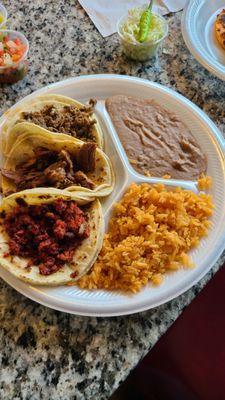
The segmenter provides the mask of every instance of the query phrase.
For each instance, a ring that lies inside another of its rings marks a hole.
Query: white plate
[[[202,240],[199,247],[190,253],[197,267],[192,270],[182,269],[167,276],[163,284],[158,287],[147,286],[140,293],[130,296],[104,291],[88,291],[66,286],[53,288],[34,287],[18,280],[5,270],[1,269],[0,274],[2,278],[22,294],[42,304],[55,309],[75,314],[94,316],[109,316],[129,314],[145,310],[157,306],[170,300],[187,290],[205,275],[216,261],[224,248],[225,228],[225,179],[224,156],[223,150],[224,146],[224,141],[219,131],[210,119],[197,107],[187,99],[175,92],[158,84],[137,78],[115,75],[95,75],[73,78],[48,86],[32,94],[29,98],[42,93],[55,93],[70,96],[82,102],[94,97],[99,100],[97,107],[97,113],[104,132],[106,145],[105,150],[112,159],[116,175],[116,186],[114,192],[102,202],[106,220],[108,219],[112,205],[121,195],[131,181],[139,182],[143,181],[154,182],[159,180],[144,177],[138,174],[131,168],[104,106],[104,98],[114,94],[121,94],[137,96],[144,98],[152,98],[177,114],[190,129],[204,151],[208,156],[208,173],[213,179],[212,193],[216,207],[212,220],[212,228],[208,236]],[[174,181],[162,181],[167,185],[178,185],[196,191],[196,182]],[[4,116],[0,119],[0,125],[3,120]]]
[[[218,77],[223,80],[225,80],[225,52],[219,44],[216,38],[214,25],[215,23],[216,17],[225,6],[225,0],[190,0],[188,3],[186,8],[183,13],[182,22],[182,31],[183,37],[188,48],[193,55],[205,68]]]

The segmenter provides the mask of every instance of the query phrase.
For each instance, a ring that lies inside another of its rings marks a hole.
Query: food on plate
[[[59,132],[67,134],[79,139],[87,141],[87,140],[92,141],[93,137],[92,130],[93,132],[93,125],[95,124],[95,120],[89,118],[93,111],[93,103],[88,106],[84,106],[80,109],[72,105],[63,105],[61,109],[56,107],[54,104],[48,104],[44,106],[41,110],[37,111],[23,112],[22,115],[22,120],[33,123],[44,128],[53,132]]]
[[[59,190],[53,189],[49,191],[43,190],[24,191],[10,196],[4,199],[0,208],[0,265],[5,268],[18,278],[34,285],[59,285],[74,281],[87,272],[96,258],[102,244],[104,225],[101,206],[98,200],[82,206],[82,200],[78,197],[66,194]]]
[[[0,11],[0,25],[3,23],[5,18],[4,17],[2,13]]]
[[[156,177],[161,177],[168,174],[171,178],[182,179],[197,179],[201,173],[205,173],[207,166],[206,156],[203,152],[188,128],[179,118],[176,114],[164,108],[153,100],[145,99],[122,95],[117,95],[108,98],[106,101],[106,107],[109,114],[130,162],[134,169],[139,173]]]
[[[4,195],[27,189],[38,187],[54,187],[60,189],[66,189],[72,192],[77,191],[82,191],[90,194],[94,192],[98,196],[108,195],[113,189],[114,177],[110,161],[103,151],[99,149],[95,143],[78,141],[72,137],[65,135],[54,136],[49,132],[37,126],[27,123],[22,123],[14,126],[11,133],[17,139],[7,157],[2,169],[2,190]]]
[[[202,190],[209,191],[207,190],[211,189],[212,185],[212,178],[209,176],[204,175],[206,174],[201,174],[198,180],[198,188],[200,191]]]
[[[225,9],[223,9],[217,16],[215,24],[215,27],[216,37],[220,45],[225,49]]]
[[[12,142],[10,135],[10,131],[14,125],[23,122],[27,122],[32,123],[58,135],[59,133],[68,135],[83,141],[94,141],[99,147],[103,147],[103,137],[101,129],[97,119],[93,112],[95,101],[91,99],[88,105],[84,105],[73,99],[65,96],[50,94],[36,96],[35,98],[23,103],[16,108],[6,112],[6,121],[2,128],[3,134],[3,151],[7,154],[11,148]]]
[[[109,223],[109,230],[105,236],[102,249],[92,269],[77,282],[81,288],[112,290],[116,289],[126,292],[137,292],[149,282],[160,285],[166,273],[185,267],[189,268],[194,266],[186,252],[199,245],[200,239],[207,235],[210,224],[209,219],[213,212],[213,204],[211,196],[202,193],[198,194],[179,188],[172,190],[167,189],[164,185],[160,184],[151,185],[146,183],[140,184],[132,183],[121,200],[115,207],[115,212]]]
[[[154,56],[160,43],[166,37],[168,30],[168,26],[166,20],[161,16],[152,12],[150,3],[149,7],[135,7],[129,10],[128,15],[121,19],[118,24],[118,34],[119,34],[125,55],[130,58],[139,61],[145,61]]]
[[[24,60],[26,56],[28,49],[28,43],[25,37],[21,33],[11,31],[3,30],[0,34],[0,83],[12,83],[16,82],[24,77],[27,71],[28,62]]]

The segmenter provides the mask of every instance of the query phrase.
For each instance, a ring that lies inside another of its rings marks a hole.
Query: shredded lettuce
[[[143,7],[135,7],[129,10],[127,19],[123,23],[120,28],[121,33],[125,40],[131,43],[139,43],[137,39],[139,32],[139,22],[143,11]],[[165,24],[163,20],[157,15],[153,13],[152,15],[149,32],[146,42],[155,42],[159,40],[163,37],[165,30]]]

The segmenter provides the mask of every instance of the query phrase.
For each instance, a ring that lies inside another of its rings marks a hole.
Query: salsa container
[[[116,182],[114,190],[102,203],[106,225],[106,229],[114,203],[119,200],[124,192],[131,182],[147,182],[152,183],[163,182],[166,187],[172,188],[177,186],[197,192],[197,182],[193,181],[167,180],[156,178],[148,178],[137,173],[130,164],[105,107],[105,99],[112,95],[121,94],[153,99],[178,115],[191,131],[208,159],[208,165],[207,174],[212,177],[213,183],[210,193],[212,194],[215,208],[212,218],[212,224],[208,236],[202,239],[198,247],[189,253],[196,267],[192,269],[181,269],[165,276],[164,282],[157,287],[150,284],[138,293],[134,295],[125,295],[121,293],[101,290],[82,290],[75,286],[64,286],[52,288],[44,287],[35,287],[18,280],[4,269],[0,269],[0,276],[15,289],[29,298],[39,303],[54,309],[74,314],[93,316],[110,316],[130,314],[150,309],[166,302],[181,294],[199,281],[210,269],[215,263],[225,247],[225,158],[224,154],[225,142],[220,132],[207,115],[191,102],[184,97],[172,90],[156,83],[134,77],[107,75],[93,75],[76,77],[47,86],[35,92],[21,101],[17,105],[40,94],[53,93],[68,96],[80,101],[85,102],[91,98],[97,99],[96,112],[104,134],[105,151],[112,161],[116,177]],[[6,112],[0,119],[0,128],[7,116]]]
[[[18,62],[14,62],[11,66],[0,66],[0,83],[12,84],[15,83],[24,78],[24,77],[27,73],[28,67],[27,54],[29,50],[29,43],[25,36],[21,33],[17,31],[9,30],[0,30],[0,35],[5,34],[11,38],[9,39],[14,39],[18,38],[25,46],[26,44],[26,50],[23,55]]]

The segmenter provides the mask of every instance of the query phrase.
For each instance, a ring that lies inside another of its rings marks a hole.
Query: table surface
[[[108,399],[110,395],[151,348],[218,269],[225,258],[225,253],[213,268],[200,283],[173,301],[149,311],[130,316],[109,318],[91,318],[68,315],[38,305],[19,294],[4,283],[0,281],[0,399],[50,399],[59,400]],[[143,64],[129,62],[122,56],[117,35],[103,39],[77,1],[69,0],[46,0],[26,1],[6,0],[2,2],[7,7],[10,19],[10,26],[24,32],[30,43],[30,69],[26,78],[21,82],[12,86],[0,87],[0,109],[1,113],[20,99],[46,84],[82,74],[110,73],[125,74],[140,77],[163,84],[181,93],[204,110],[225,134],[225,84],[209,73],[195,61],[187,49],[182,38],[180,24],[181,13],[168,16],[169,26],[169,35],[157,60]]]

